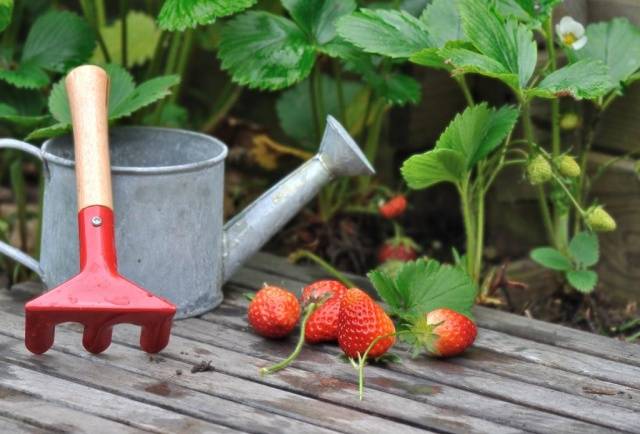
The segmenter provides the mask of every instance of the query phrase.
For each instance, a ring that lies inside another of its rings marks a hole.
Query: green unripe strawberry
[[[617,225],[615,221],[611,215],[601,206],[594,206],[588,210],[585,218],[587,223],[593,231],[600,232],[608,232],[616,230]]]
[[[556,159],[556,164],[560,173],[564,176],[571,178],[576,178],[581,175],[581,171],[580,167],[577,162],[574,158],[568,155],[562,155]]]
[[[537,156],[530,160],[527,166],[527,175],[529,180],[532,185],[539,185],[544,183],[548,181],[552,178],[552,170],[551,166],[545,157],[541,155],[537,155]]]
[[[567,113],[562,116],[560,123],[560,127],[564,130],[573,130],[580,125],[580,119],[578,115],[574,113]]]

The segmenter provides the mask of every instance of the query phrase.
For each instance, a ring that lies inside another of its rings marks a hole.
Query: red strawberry
[[[327,293],[331,295],[338,294],[346,291],[348,288],[338,280],[333,280],[328,279],[324,280],[319,280],[312,283],[303,288],[301,299],[303,304],[307,303],[311,297],[319,299]]]
[[[338,342],[342,350],[348,357],[353,358],[364,355],[370,344],[378,337],[390,335],[395,333],[395,327],[391,319],[373,299],[363,291],[356,288],[348,289],[341,302],[338,323]],[[395,336],[388,336],[379,340],[368,353],[368,357],[375,358],[382,356],[395,342]]]
[[[257,292],[248,309],[248,319],[250,324],[255,330],[260,335],[271,338],[280,338],[289,334],[294,328],[299,320],[301,308],[299,303],[294,294],[281,288],[273,286],[265,286]]]
[[[393,197],[387,201],[379,204],[378,208],[380,215],[387,219],[394,219],[399,217],[405,213],[407,206],[407,201],[405,196],[400,194]]]
[[[397,238],[393,238],[386,241],[378,250],[378,260],[380,264],[390,260],[396,260],[405,262],[415,260],[418,256],[418,246],[414,241],[406,237],[401,237]]]
[[[320,280],[309,285],[303,289],[302,298],[303,305],[311,299],[320,299],[327,294],[331,295],[324,303],[313,312],[306,323],[305,334],[305,340],[310,343],[328,342],[337,340],[338,320],[341,301],[348,288],[338,281],[334,280]]]
[[[453,310],[446,308],[440,308],[430,312],[426,315],[427,325],[435,326],[432,331],[435,337],[430,349],[430,354],[441,357],[449,357],[457,355],[466,350],[474,341],[477,335],[477,328],[474,322],[467,317]]]

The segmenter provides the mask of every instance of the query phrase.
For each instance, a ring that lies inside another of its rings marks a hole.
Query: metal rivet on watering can
[[[98,216],[94,216],[91,220],[92,225],[95,227],[99,227],[102,223],[102,219]]]

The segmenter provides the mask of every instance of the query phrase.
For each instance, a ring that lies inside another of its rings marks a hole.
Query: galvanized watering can
[[[116,219],[116,242],[119,255],[119,268],[123,275],[177,305],[177,319],[194,316],[212,309],[222,301],[222,286],[247,258],[254,254],[328,182],[339,176],[372,175],[374,170],[357,145],[345,130],[333,117],[329,116],[318,154],[280,181],[229,222],[223,224],[223,199],[224,165],[227,149],[224,143],[207,135],[176,129],[141,127],[114,128],[110,133],[112,177]],[[40,262],[10,245],[0,242],[0,252],[36,272],[49,288],[59,285],[78,273],[78,241],[76,215],[76,196],[72,137],[66,136],[49,140],[40,148],[12,139],[0,139],[0,148],[18,149],[38,157],[44,164],[45,179],[42,243]]]

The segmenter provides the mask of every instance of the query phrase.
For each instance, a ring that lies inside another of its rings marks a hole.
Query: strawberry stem
[[[389,337],[396,336],[397,334],[403,332],[396,332],[390,334],[378,336],[370,343],[363,355],[358,354],[357,371],[358,369],[358,383],[359,399],[363,401],[364,387],[364,368],[368,355],[374,346],[382,339]]]
[[[356,288],[357,285],[334,267],[320,257],[309,251],[304,249],[301,249],[296,251],[289,255],[289,260],[294,263],[298,261],[303,258],[309,259],[314,262],[335,278],[340,281],[349,288]]]
[[[300,353],[305,341],[305,337],[306,325],[310,317],[323,302],[311,302],[305,307],[303,319],[300,328],[300,335],[296,346],[293,351],[289,356],[278,363],[269,367],[260,369],[260,374],[261,376],[275,373],[285,368],[297,358]]]

